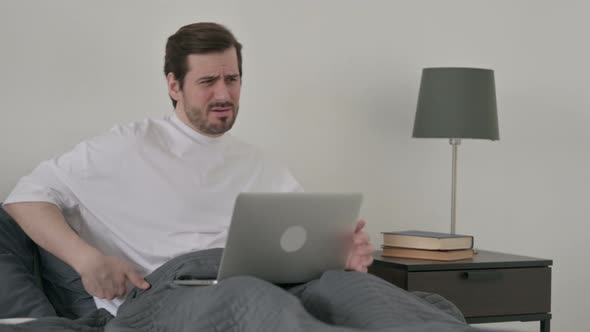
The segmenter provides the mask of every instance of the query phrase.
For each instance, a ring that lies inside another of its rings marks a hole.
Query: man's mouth
[[[233,110],[233,108],[231,107],[214,107],[210,109],[210,113],[217,117],[226,117],[231,115]]]

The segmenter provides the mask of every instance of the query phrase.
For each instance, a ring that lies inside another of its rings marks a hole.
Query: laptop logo
[[[287,252],[295,252],[303,247],[307,239],[307,232],[303,227],[299,226],[291,226],[284,231],[281,237],[280,242],[282,249]]]

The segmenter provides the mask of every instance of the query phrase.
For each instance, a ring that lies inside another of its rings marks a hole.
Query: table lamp
[[[451,234],[456,234],[456,193],[457,171],[457,154],[458,146],[463,138],[498,140],[499,136],[494,75],[493,70],[476,68],[465,68],[442,67],[438,68],[423,68],[412,137],[419,138],[448,138],[452,148],[452,177],[451,200]]]

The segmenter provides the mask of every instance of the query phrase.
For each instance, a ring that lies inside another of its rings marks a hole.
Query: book
[[[449,261],[457,260],[468,259],[473,257],[474,253],[473,249],[455,250],[431,250],[413,249],[384,246],[382,256],[386,256],[402,258],[419,259]]]
[[[390,232],[383,232],[383,245],[394,247],[435,250],[448,250],[471,249],[474,241],[473,236],[431,232],[410,230],[412,231]]]

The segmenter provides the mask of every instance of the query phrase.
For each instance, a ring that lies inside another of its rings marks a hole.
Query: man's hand
[[[352,240],[352,246],[349,253],[346,265],[346,269],[361,272],[367,272],[369,266],[372,264],[373,260],[372,253],[374,249],[370,243],[368,234],[362,230],[367,223],[363,220],[359,220],[356,225]]]
[[[112,256],[105,256],[101,254],[91,256],[80,269],[80,273],[83,285],[88,293],[99,298],[111,300],[116,297],[122,297],[126,295],[128,291],[127,286],[127,279],[135,286],[142,289],[146,289],[150,287],[149,283],[144,280],[129,264],[122,259]]]

